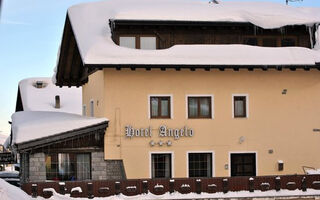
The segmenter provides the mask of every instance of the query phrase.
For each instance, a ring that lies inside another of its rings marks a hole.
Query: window
[[[212,177],[212,153],[189,153],[188,155],[189,177]]]
[[[188,97],[188,118],[210,118],[212,117],[211,112],[211,97]]]
[[[295,40],[290,38],[284,38],[286,39],[282,39],[281,42],[281,46],[284,47],[295,46]]]
[[[93,117],[94,117],[94,100],[90,100],[90,116]]]
[[[171,178],[172,176],[172,165],[171,161],[172,155],[169,153],[165,154],[151,154],[151,178]]]
[[[46,176],[47,180],[57,180],[61,181],[74,180],[86,180],[91,179],[91,161],[90,154],[86,154],[64,153],[57,153],[55,154],[47,154],[45,159],[46,163]]]
[[[231,176],[256,176],[256,154],[254,153],[232,153],[231,156]]]
[[[233,117],[236,118],[246,118],[247,116],[247,96],[233,96],[233,110],[234,112]]]
[[[136,38],[134,37],[121,37],[123,36],[119,37],[119,45],[124,47],[133,48],[135,49],[136,47]]]
[[[156,48],[156,37],[140,37],[140,49],[155,50]]]
[[[160,96],[153,96],[151,97],[150,98],[150,114],[151,118],[169,118],[171,117],[170,108],[170,97],[168,96],[158,97]]]
[[[277,47],[277,39],[273,38],[264,38],[263,41],[263,46],[268,47]]]

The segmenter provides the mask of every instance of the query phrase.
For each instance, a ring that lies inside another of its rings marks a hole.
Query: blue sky
[[[77,3],[95,1],[95,0],[26,0],[3,0],[1,12],[0,25],[0,67],[1,71],[0,76],[0,90],[2,94],[0,98],[0,133],[5,134],[9,134],[10,130],[8,123],[11,119],[11,115],[15,110],[18,82],[24,78],[33,77],[45,77],[52,76],[56,61],[58,49],[61,39],[67,8]],[[301,2],[290,3],[290,5],[299,6],[303,6],[320,7],[320,0],[305,0]],[[264,0],[262,1],[279,2],[285,4],[285,0]],[[222,1],[231,1],[229,0],[219,0]],[[254,0],[258,2],[263,0]]]

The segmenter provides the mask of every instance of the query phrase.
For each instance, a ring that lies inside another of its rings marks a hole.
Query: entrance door
[[[256,176],[256,154],[254,153],[231,153],[231,176]]]

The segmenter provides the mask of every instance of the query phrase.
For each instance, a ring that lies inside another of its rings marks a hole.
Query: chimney
[[[36,81],[36,85],[35,83],[36,87],[37,88],[43,88],[43,81]]]
[[[57,95],[55,97],[55,108],[59,109],[60,107],[60,97],[61,96]]]

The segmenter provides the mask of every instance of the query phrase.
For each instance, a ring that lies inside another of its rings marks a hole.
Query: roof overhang
[[[50,136],[37,139],[13,145],[16,147],[14,149],[18,152],[24,152],[32,150],[36,148],[39,148],[47,146],[58,143],[65,142],[77,137],[81,137],[92,134],[104,134],[106,129],[108,126],[108,121],[105,121],[98,124],[93,125],[74,130],[69,131]]]
[[[237,71],[240,69],[246,69],[250,71],[257,69],[261,69],[265,71],[271,69],[279,70],[286,69],[294,70],[299,69],[307,70],[307,71],[311,69],[316,69],[320,70],[320,63],[316,63],[313,65],[229,65],[231,64],[225,65],[188,65],[178,64],[180,65],[172,64],[137,64],[87,64],[86,67],[91,71],[100,70],[104,68],[114,68],[118,70],[125,69],[129,69],[133,70],[140,69],[144,69],[148,70],[155,69],[160,69],[164,71],[164,70],[169,69],[174,69],[178,71],[182,69],[189,69],[192,71],[200,70],[205,69],[203,70],[209,71],[212,69],[217,69],[221,70],[230,69]]]
[[[86,67],[84,67],[82,59],[79,50],[78,45],[68,16],[67,14],[63,34],[59,55],[56,74],[56,85],[61,87],[64,86],[76,86],[78,87],[88,82],[88,71]]]
[[[251,23],[247,22],[235,22],[221,21],[217,22],[209,21],[197,21],[169,20],[140,20],[120,19],[109,19],[109,23],[110,27],[114,26],[115,25],[129,25],[136,26],[134,25],[153,26],[203,26],[256,26]]]

